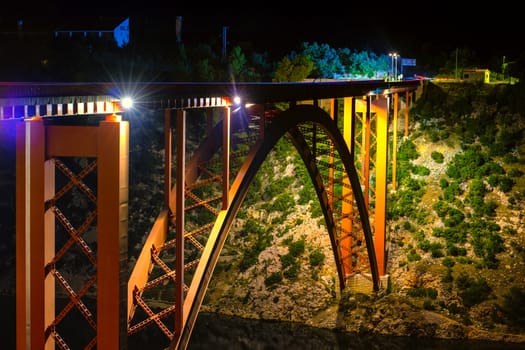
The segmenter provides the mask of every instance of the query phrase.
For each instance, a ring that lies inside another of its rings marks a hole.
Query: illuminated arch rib
[[[271,124],[265,128],[265,136],[254,145],[241,167],[230,189],[231,202],[227,209],[220,212],[208,239],[208,243],[212,242],[213,246],[207,246],[201,257],[201,262],[194,275],[193,281],[188,291],[184,304],[185,320],[182,333],[179,339],[174,339],[169,349],[183,348],[188,342],[208,285],[233,221],[247,194],[249,187],[263,162],[272,149],[283,136],[288,133],[306,165],[311,177],[318,196],[328,229],[336,261],[341,259],[335,224],[332,210],[328,204],[326,189],[312,152],[299,128],[301,124],[309,123],[320,127],[324,130],[339,153],[350,182],[360,217],[367,249],[374,290],[379,290],[379,276],[368,215],[358,178],[352,159],[343,137],[328,114],[321,109],[310,105],[298,105],[280,114],[271,120]],[[338,271],[341,288],[344,288],[346,278],[339,262]]]

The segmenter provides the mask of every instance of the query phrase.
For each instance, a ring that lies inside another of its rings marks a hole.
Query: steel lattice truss
[[[197,163],[199,177],[193,181],[187,182],[185,188],[185,220],[184,247],[185,255],[184,276],[185,280],[184,293],[188,293],[188,285],[193,277],[193,273],[199,262],[200,257],[221,208],[221,192],[224,185],[222,179],[222,149],[219,148],[209,159]],[[148,280],[142,289],[136,288],[132,294],[135,302],[133,319],[128,326],[128,334],[131,335],[150,325],[156,325],[169,340],[173,339],[173,315],[175,311],[175,305],[158,305],[159,296],[168,304],[173,301],[173,290],[175,282],[175,260],[174,251],[176,244],[174,237],[174,217],[170,215],[166,240],[160,247],[152,246],[150,272]],[[244,128],[232,130],[232,137],[230,155],[230,184],[236,176],[248,152],[257,139],[260,128],[260,119],[256,115]],[[211,128],[221,128],[222,122],[219,118]]]
[[[54,257],[45,265],[45,275],[53,277],[55,281],[56,311],[55,319],[45,329],[46,338],[52,336],[60,349],[69,349],[80,341],[78,334],[66,331],[72,318],[87,326],[82,328],[82,338],[87,342],[81,346],[85,349],[91,349],[96,347],[96,312],[93,301],[96,296],[96,251],[95,236],[88,242],[87,235],[94,231],[94,225],[97,217],[96,206],[97,201],[96,190],[91,189],[96,185],[93,178],[97,167],[96,160],[84,158],[70,158],[63,159],[57,158],[53,160],[56,170],[56,184],[59,188],[52,199],[45,203],[45,210],[53,213],[57,222],[55,230],[56,250]]]
[[[338,250],[339,257],[341,261],[350,260],[351,269],[343,272],[347,278],[353,275],[367,273],[370,271],[370,265],[367,253],[361,219],[357,209],[357,204],[350,186],[350,181],[346,173],[339,154],[334,146],[333,140],[325,133],[323,129],[309,123],[300,127],[301,132],[305,137],[311,148],[315,150],[316,164],[320,171],[323,182],[323,187],[327,193],[329,208],[334,218],[334,222],[337,223],[335,239]],[[346,240],[350,240],[351,244],[349,247],[341,243]]]

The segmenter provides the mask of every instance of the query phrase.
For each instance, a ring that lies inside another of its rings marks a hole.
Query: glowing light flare
[[[129,109],[133,107],[133,99],[131,97],[127,96],[121,99],[121,105],[123,109]]]

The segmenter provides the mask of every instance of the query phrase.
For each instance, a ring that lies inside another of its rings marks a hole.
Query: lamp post
[[[399,56],[396,52],[394,59],[394,80],[397,80],[398,79],[397,68],[398,64],[397,63]]]
[[[398,54],[394,52],[395,53],[389,53],[389,55],[391,58],[391,72],[390,74],[392,78],[392,80],[396,80],[397,78],[397,59],[399,56]]]

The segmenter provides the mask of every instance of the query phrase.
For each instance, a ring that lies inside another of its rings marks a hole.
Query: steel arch
[[[331,210],[326,203],[326,193],[323,187],[316,164],[310,161],[312,157],[308,149],[304,147],[305,141],[297,127],[301,124],[311,122],[321,127],[327,132],[340,154],[352,188],[362,222],[373,282],[374,291],[379,289],[379,276],[372,235],[367,211],[357,173],[352,158],[345,141],[333,119],[321,108],[311,105],[296,105],[276,116],[265,129],[265,137],[257,141],[250,151],[240,169],[230,189],[230,195],[231,201],[227,209],[222,211],[218,216],[209,239],[214,235],[214,245],[211,250],[208,262],[200,274],[202,277],[199,281],[192,297],[185,299],[192,304],[183,306],[188,313],[179,339],[173,339],[169,349],[185,349],[187,345],[214,269],[231,226],[247,194],[249,187],[263,162],[276,144],[288,132],[294,145],[299,152],[308,170],[318,196],[327,225],[336,261],[339,257],[335,235],[335,226]],[[345,280],[340,264],[338,264],[338,272],[341,288],[344,288]]]

